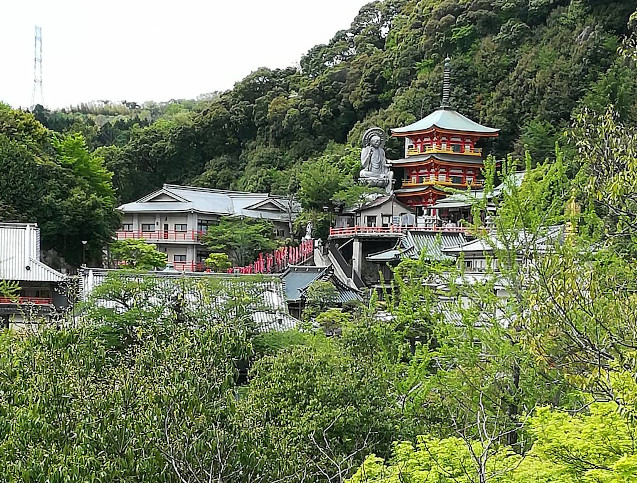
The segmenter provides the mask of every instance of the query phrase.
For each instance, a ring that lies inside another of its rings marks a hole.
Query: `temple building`
[[[40,260],[40,230],[36,223],[0,223],[0,281],[14,282],[20,288],[14,296],[5,294],[0,297],[0,328],[25,329],[36,328],[40,323],[54,321],[56,313],[65,309],[69,302],[68,297],[67,276],[48,266]]]
[[[483,138],[494,138],[498,136],[499,129],[481,125],[462,115],[450,106],[450,58],[445,61],[442,104],[439,108],[424,118],[407,126],[391,129],[392,136],[405,138],[404,158],[391,161],[392,169],[403,168],[404,172],[402,186],[394,192],[396,197],[405,204],[417,210],[419,216],[438,218],[437,209],[432,207],[440,200],[448,196],[447,187],[464,190],[469,189],[478,190],[483,188],[482,170],[484,161],[481,149],[476,147],[476,143]]]
[[[157,245],[159,251],[167,254],[168,261],[177,271],[200,272],[206,269],[204,261],[210,252],[202,241],[201,237],[211,225],[216,225],[222,217],[240,217],[266,219],[273,223],[276,237],[282,239],[289,237],[292,229],[292,224],[300,210],[300,206],[288,198],[262,193],[254,193],[165,184],[162,188],[147,195],[136,201],[119,206],[118,210],[122,213],[122,228],[115,233],[118,240],[133,238],[145,240],[149,243]]]

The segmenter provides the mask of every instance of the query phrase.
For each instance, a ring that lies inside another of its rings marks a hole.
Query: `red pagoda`
[[[448,195],[443,187],[452,187],[458,189],[482,189],[483,181],[481,170],[483,163],[482,151],[474,146],[480,138],[498,137],[499,129],[483,126],[462,115],[450,106],[450,59],[446,58],[445,63],[442,104],[439,108],[424,118],[405,127],[391,129],[392,136],[405,138],[404,158],[390,161],[393,168],[404,168],[404,178],[400,189],[395,190],[395,194],[403,203],[418,209],[419,214],[429,214],[427,208]]]

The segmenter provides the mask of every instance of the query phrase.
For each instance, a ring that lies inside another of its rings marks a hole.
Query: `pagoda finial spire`
[[[451,76],[451,71],[450,62],[451,60],[449,56],[447,56],[444,63],[443,86],[441,107],[450,107]]]

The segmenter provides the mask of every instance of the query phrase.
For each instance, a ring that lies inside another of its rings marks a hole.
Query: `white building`
[[[276,237],[283,238],[290,236],[292,223],[301,209],[298,205],[286,198],[265,193],[253,193],[164,184],[162,188],[134,202],[121,205],[118,209],[123,213],[122,229],[117,232],[117,239],[140,238],[157,245],[159,250],[167,254],[169,262],[179,271],[202,271],[206,268],[203,263],[209,253],[199,237],[207,231],[208,226],[216,224],[221,217],[244,217],[266,219],[274,223]]]
[[[64,291],[63,284],[67,278],[61,273],[49,267],[40,261],[40,233],[37,224],[25,223],[0,223],[0,280],[13,281],[18,283],[21,291],[14,297],[0,296],[0,327],[8,328],[13,325],[38,322],[49,319],[56,309],[67,305],[68,301]]]

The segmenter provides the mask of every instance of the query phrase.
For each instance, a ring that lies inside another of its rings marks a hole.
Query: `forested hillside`
[[[98,211],[138,198],[166,182],[294,195],[302,201],[308,217],[322,230],[323,206],[348,202],[360,195],[353,186],[361,134],[371,124],[387,129],[414,121],[439,105],[444,56],[452,56],[453,81],[452,102],[461,112],[482,123],[502,129],[500,137],[485,148],[498,157],[529,150],[534,161],[554,156],[554,146],[573,118],[584,106],[600,112],[613,103],[622,121],[630,124],[637,119],[637,69],[631,57],[618,54],[637,23],[629,19],[637,6],[637,1],[474,0],[470,1],[390,0],[373,2],[363,7],[348,29],[337,33],[327,45],[317,45],[300,59],[300,68],[275,69],[259,68],[226,92],[203,95],[197,100],[172,101],[164,104],[100,101],[52,112],[37,105],[33,113],[40,125],[27,115],[4,109],[3,116],[26,121],[46,133],[36,144],[55,159],[51,138],[71,138],[112,175],[115,200],[91,202]],[[3,154],[0,158],[0,184],[11,188],[0,193],[3,220],[36,221],[43,226],[43,247],[73,254],[80,239],[90,239],[94,256],[117,222],[105,214],[97,218],[95,227],[77,225],[78,214],[67,214],[62,234],[47,228],[53,220],[60,221],[60,208],[41,209],[33,195],[17,202],[15,195],[20,187],[41,178],[20,174],[20,131],[2,129]],[[398,141],[390,139],[387,148],[390,158],[399,156]],[[45,170],[45,179],[35,185],[42,191],[53,171]]]
[[[446,55],[452,56],[453,78],[452,102],[461,112],[482,123],[502,129],[500,139],[490,148],[498,157],[511,152],[522,153],[527,146],[535,159],[551,156],[555,142],[575,111],[585,105],[597,109],[612,102],[628,122],[636,118],[637,69],[616,54],[623,37],[630,34],[629,16],[637,6],[636,1],[496,0],[448,1],[427,0],[390,0],[373,2],[363,7],[348,29],[337,33],[327,45],[317,45],[300,59],[300,69],[258,69],[228,91],[207,102],[176,103],[163,109],[167,116],[127,101],[127,115],[96,128],[81,124],[88,119],[74,111],[65,115],[39,112],[37,117],[52,129],[84,132],[89,146],[96,147],[112,172],[119,200],[129,201],[166,182],[287,193],[298,189],[299,163],[321,154],[330,142],[358,145],[364,128],[373,124],[387,129],[408,123],[425,115],[440,104],[442,61]],[[390,155],[398,156],[397,143],[390,142]]]
[[[394,267],[381,295],[372,290],[363,302],[331,306],[338,296],[319,282],[308,287],[303,321],[286,331],[277,305],[277,332],[263,318],[268,276],[164,276],[171,280],[117,269],[84,300],[31,333],[0,329],[0,482],[116,482],[495,483],[624,483],[637,481],[637,38],[637,2],[523,0],[385,1],[365,6],[349,28],[301,58],[300,69],[258,70],[227,92],[197,100],[154,105],[100,103],[63,111],[24,113],[0,104],[0,220],[38,221],[45,244],[77,264],[82,240],[89,240],[89,255],[97,256],[119,222],[113,207],[168,182],[280,192],[294,195],[304,206],[302,217],[330,216],[329,209],[362,196],[353,178],[360,165],[359,136],[372,123],[387,129],[412,121],[439,105],[443,57],[450,54],[454,71],[453,104],[473,119],[503,129],[484,165],[484,196],[472,199],[473,223],[465,226],[476,254],[485,256],[481,267],[464,258],[405,257]],[[146,253],[148,259],[128,268],[148,268],[163,264],[166,254]],[[222,231],[241,231],[222,222],[204,238],[222,244]],[[15,297],[15,286],[0,279],[0,297]],[[511,175],[523,165],[527,170],[520,186]],[[397,156],[397,144],[390,141],[388,155]]]

